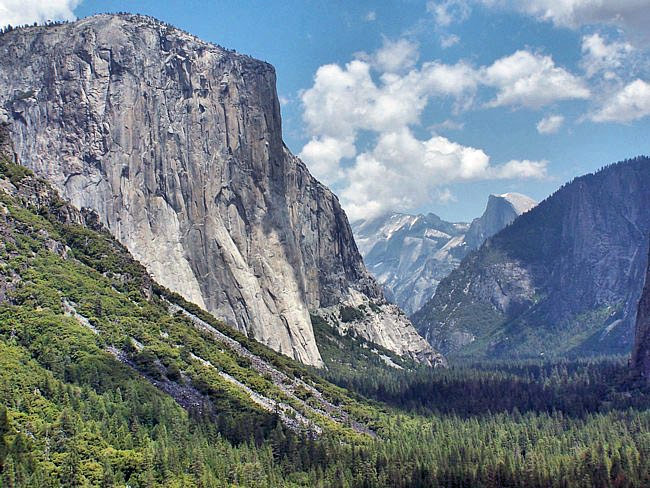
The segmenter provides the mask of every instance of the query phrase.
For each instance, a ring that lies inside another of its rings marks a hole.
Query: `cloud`
[[[432,0],[427,3],[427,11],[432,14],[437,25],[441,27],[446,27],[453,23],[461,22],[469,16],[470,8],[467,1],[463,0]]]
[[[485,179],[536,178],[546,177],[546,161],[512,161],[500,166],[491,166],[489,157],[483,150],[462,145],[440,136],[434,136],[426,140],[418,140],[407,127],[397,131],[381,134],[373,150],[359,154],[352,165],[344,171],[344,186],[340,193],[344,207],[351,219],[370,218],[391,211],[408,211],[436,201],[449,200],[449,196],[443,186],[449,183]]]
[[[439,123],[433,125],[429,128],[435,131],[438,130],[462,130],[464,127],[464,123],[452,120],[453,119],[447,119]]]
[[[377,16],[376,12],[371,10],[372,11],[368,11],[363,17],[363,20],[366,22],[372,22],[376,20]]]
[[[525,160],[511,160],[504,164],[493,168],[489,168],[488,174],[491,178],[506,179],[541,179],[546,178],[548,161],[544,160],[539,161]]]
[[[14,26],[37,23],[43,23],[49,20],[73,20],[76,18],[73,11],[81,2],[81,0],[0,0],[0,26],[4,27],[9,24]]]
[[[316,73],[313,86],[300,95],[304,108],[303,117],[311,133],[338,138],[354,137],[359,130],[384,131],[396,126],[401,126],[417,122],[427,100],[422,86],[418,86],[418,74],[410,73],[403,77],[396,75],[386,75],[379,85],[375,83],[370,72],[371,67],[369,63],[361,60],[355,60],[342,67],[333,64],[321,66]]]
[[[461,61],[453,65],[450,65],[437,62],[430,62],[423,64],[421,71],[417,75],[418,80],[426,90],[434,94],[453,96],[461,99],[465,95],[473,93],[479,82],[477,71],[470,65]]]
[[[488,107],[511,106],[537,108],[560,100],[589,98],[590,92],[581,79],[562,68],[555,65],[551,57],[522,51],[500,59],[488,67],[476,68],[462,61],[450,65],[435,61],[423,62],[419,68],[414,66],[417,55],[416,46],[408,41],[386,41],[380,50],[370,55],[363,53],[343,67],[336,64],[322,65],[316,72],[313,86],[300,94],[304,109],[303,116],[310,134],[338,138],[354,137],[360,129],[381,132],[418,123],[422,112],[432,97],[452,97],[458,110],[465,109],[472,105],[477,88],[482,84],[497,89],[496,97],[488,103]],[[379,71],[378,77],[373,77],[373,71]]]
[[[311,138],[299,155],[310,164],[310,169],[326,183],[333,183],[339,173],[338,166],[342,158],[351,158],[355,156],[355,142],[360,131],[383,133],[419,123],[420,116],[430,97],[437,95],[453,97],[458,100],[474,89],[476,84],[473,70],[467,64],[443,65],[436,63],[425,63],[419,70],[415,69],[402,76],[384,72],[376,83],[371,74],[371,62],[355,60],[342,67],[333,64],[321,66],[316,73],[313,86],[301,94],[303,117]]]
[[[335,64],[321,66],[316,73],[313,86],[300,94],[304,109],[303,117],[311,134],[336,138],[354,137],[360,129],[382,132],[417,123],[421,113],[432,96],[447,96],[460,100],[471,96],[477,85],[476,72],[472,67],[462,62],[452,65],[430,62],[424,63],[420,69],[414,69],[403,75],[383,71],[376,82],[371,75],[371,69],[382,66],[373,63],[377,56],[371,56],[371,61],[354,60],[342,67]]]
[[[582,49],[583,57],[581,64],[587,76],[591,78],[597,74],[602,73],[606,78],[610,79],[616,76],[614,72],[622,67],[635,50],[633,46],[627,42],[613,42],[609,43],[598,33],[582,37]]]
[[[550,115],[542,119],[536,124],[536,128],[539,134],[550,134],[558,132],[559,128],[563,125],[564,121],[564,117],[560,115]]]
[[[438,27],[443,27],[466,20],[470,15],[472,6],[479,5],[489,8],[514,11],[534,18],[540,21],[550,22],[559,27],[577,29],[585,26],[604,25],[612,26],[624,30],[634,43],[647,46],[650,41],[650,31],[647,27],[650,23],[650,3],[646,0],[432,0],[427,3],[427,9],[431,14]]]
[[[443,189],[439,189],[436,198],[436,200],[440,202],[440,203],[447,204],[451,202],[456,202],[458,201],[449,188],[441,188]]]
[[[525,1],[517,0],[478,0],[481,4],[491,7],[498,7],[511,9],[531,16],[539,20],[548,21],[559,27],[577,28],[588,25],[605,24],[616,26],[622,28],[635,39],[640,42],[645,43],[650,40],[650,35],[647,27],[650,22],[650,3],[646,0],[529,0]]]
[[[515,2],[525,12],[545,20],[549,20],[559,26],[576,27],[588,24],[601,23],[608,23],[625,27],[640,27],[650,21],[650,7],[646,0],[618,0],[614,1],[596,0],[530,0],[526,2]]]
[[[344,158],[353,158],[356,154],[356,150],[353,137],[342,138],[335,138],[327,136],[322,137],[313,137],[303,148],[299,155],[300,158],[308,162],[310,170],[315,177],[321,181],[330,182],[336,181],[342,176],[339,162]]]
[[[372,58],[373,65],[377,70],[393,73],[399,72],[413,67],[417,62],[419,55],[417,44],[403,38],[396,41],[391,41],[385,38],[381,48],[376,52]]]
[[[460,39],[460,37],[454,34],[451,34],[447,35],[443,35],[440,40],[441,48],[446,49],[455,45],[459,43]]]
[[[622,123],[634,121],[650,115],[650,83],[644,81],[640,79],[636,79],[620,89],[607,99],[600,109],[595,112],[590,118],[596,122],[620,122]]]
[[[581,79],[563,68],[556,66],[551,57],[538,54],[523,50],[519,50],[513,54],[495,61],[492,65],[482,70],[482,83],[498,88],[496,97],[486,105],[489,107],[495,107],[509,105],[524,107],[535,108],[561,100],[590,98],[590,91]]]
[[[453,182],[492,179],[544,178],[548,164],[544,161],[513,160],[501,165],[491,164],[489,156],[481,149],[463,145],[436,134],[419,138],[414,135],[413,127],[418,126],[423,111],[433,98],[450,98],[458,111],[471,105],[481,84],[497,87],[501,103],[523,104],[521,97],[531,97],[535,102],[559,99],[557,93],[550,97],[537,95],[530,89],[514,96],[508,95],[517,82],[517,77],[527,80],[530,76],[552,76],[559,71],[566,79],[573,80],[572,75],[554,65],[551,59],[533,55],[521,56],[531,62],[517,66],[520,71],[506,75],[508,62],[478,69],[463,61],[453,64],[430,61],[417,65],[417,48],[413,43],[386,40],[381,49],[372,54],[360,53],[357,58],[343,66],[332,64],[322,66],[317,70],[312,87],[302,92],[303,118],[310,138],[299,154],[317,178],[334,187],[351,219],[366,218],[390,211],[408,211],[436,201],[450,201],[452,195],[444,188]],[[462,124],[448,120],[429,130],[462,128]],[[367,149],[358,148],[360,137]]]

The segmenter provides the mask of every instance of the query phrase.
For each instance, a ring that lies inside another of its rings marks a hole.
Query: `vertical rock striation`
[[[151,18],[128,15],[98,15],[69,24],[17,29],[0,36],[0,111],[4,110],[19,161],[52,182],[76,207],[96,210],[105,226],[144,264],[156,280],[275,349],[308,364],[322,365],[308,311],[345,301],[351,290],[381,300],[381,291],[363,266],[345,215],[336,197],[310,175],[304,164],[287,150],[282,141],[280,110],[275,88],[275,74],[273,66],[202,41]],[[423,341],[404,348],[433,353]]]
[[[635,339],[632,360],[632,367],[635,374],[643,378],[646,383],[650,383],[650,258],[645,277],[645,283],[641,297],[638,303],[638,307],[636,319]]]

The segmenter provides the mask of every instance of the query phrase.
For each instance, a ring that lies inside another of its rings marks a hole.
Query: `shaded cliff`
[[[282,141],[280,110],[275,88],[275,72],[270,65],[205,42],[151,18],[128,15],[99,15],[69,24],[18,29],[0,36],[0,99],[19,161],[50,181],[77,207],[95,209],[104,225],[141,261],[156,280],[273,348],[308,364],[322,364],[309,318],[309,310],[332,306],[348,299],[352,290],[380,303],[383,299],[380,289],[364,267],[346,217],[336,197],[310,175],[304,164],[287,150]],[[424,350],[436,357],[424,341],[399,347],[420,356]]]
[[[443,352],[498,357],[532,356],[562,354],[626,353],[631,349],[636,307],[641,291],[647,256],[648,236],[650,232],[650,158],[640,157],[608,166],[597,173],[575,179],[490,239],[477,251],[468,255],[457,269],[441,282],[434,297],[412,318],[422,335]]]
[[[632,366],[634,374],[645,379],[646,382],[650,382],[650,259],[645,277],[645,283],[641,297],[638,304],[635,333],[635,340],[632,358]]]

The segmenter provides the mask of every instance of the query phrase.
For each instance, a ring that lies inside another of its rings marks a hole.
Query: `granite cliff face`
[[[348,301],[353,292],[382,303],[382,293],[363,265],[346,218],[336,197],[310,175],[304,164],[287,150],[282,141],[280,110],[275,88],[275,72],[270,65],[205,42],[151,18],[127,15],[100,15],[69,24],[18,29],[0,36],[0,117],[7,119],[18,160],[52,182],[77,208],[95,209],[104,225],[143,263],[156,280],[276,350],[309,364],[322,365],[308,311]],[[422,339],[411,344],[381,344],[436,361],[438,357]]]
[[[490,195],[488,199],[486,209],[481,217],[473,220],[465,235],[464,240],[468,249],[473,250],[478,249],[486,239],[494,235],[513,222],[516,217],[530,210],[536,205],[535,201],[525,195],[517,193],[507,193],[498,195]]]
[[[484,213],[470,224],[446,222],[436,215],[431,213],[424,215],[391,214],[373,219],[354,222],[353,229],[357,243],[369,270],[382,285],[394,301],[409,314],[416,312],[433,296],[440,281],[459,265],[461,261],[470,251],[478,248],[488,238],[507,226],[519,215],[531,209],[537,203],[527,196],[515,193],[507,193],[500,195],[490,195]]]
[[[638,304],[635,333],[635,339],[632,360],[632,367],[635,374],[644,379],[646,383],[650,383],[650,260],[646,271],[644,288]]]
[[[488,240],[479,250],[468,255],[457,269],[440,283],[433,298],[412,318],[421,334],[444,353],[498,357],[532,356],[562,354],[628,353],[632,345],[636,308],[643,284],[650,230],[650,158],[640,157],[609,166],[596,173],[577,178]]]

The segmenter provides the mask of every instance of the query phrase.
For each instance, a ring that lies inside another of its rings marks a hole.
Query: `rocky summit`
[[[418,329],[434,346],[446,353],[504,358],[617,353],[629,353],[633,342],[636,308],[643,284],[650,230],[650,159],[645,156],[610,165],[595,173],[576,178],[491,238],[477,251],[469,254],[457,269],[440,283],[433,298],[412,318]]]
[[[473,220],[465,235],[464,240],[468,250],[474,250],[479,248],[485,240],[500,231],[513,222],[515,218],[532,209],[538,202],[525,195],[512,192],[498,195],[490,195],[484,213],[478,218]]]
[[[8,125],[18,161],[52,183],[75,207],[93,209],[107,228],[147,269],[158,282],[280,352],[310,365],[322,365],[308,312],[361,299],[382,310],[375,320],[360,325],[358,333],[387,347],[434,365],[442,359],[386,302],[378,285],[364,267],[345,214],[335,195],[312,177],[303,163],[289,152],[283,143],[274,69],[268,64],[203,41],[152,18],[129,15],[99,15],[68,24],[20,28],[0,36],[0,116]],[[376,326],[387,333],[378,334],[371,328]],[[408,343],[395,342],[408,336]]]
[[[414,215],[396,213],[372,219],[355,221],[352,225],[356,240],[368,269],[383,286],[390,297],[409,314],[416,312],[432,297],[440,281],[459,265],[462,259],[471,251],[478,248],[488,238],[507,226],[518,216],[534,207],[537,202],[526,196],[515,192],[498,195],[490,195],[484,213],[469,224],[446,222],[433,213]]]

